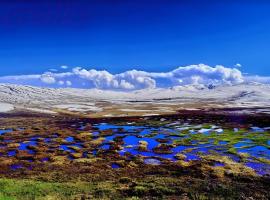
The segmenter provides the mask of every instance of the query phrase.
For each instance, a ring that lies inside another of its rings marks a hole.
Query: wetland
[[[87,118],[64,115],[59,116],[27,114],[3,114],[0,119],[0,185],[3,186],[0,192],[0,197],[12,199],[139,199],[223,199],[263,199],[269,199],[270,167],[270,117],[262,114],[232,114],[224,112],[188,111],[179,114],[143,117]],[[15,184],[17,189],[13,189]]]

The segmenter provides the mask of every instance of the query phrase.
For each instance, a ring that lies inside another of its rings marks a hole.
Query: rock
[[[99,137],[99,138],[94,140],[89,143],[92,145],[97,146],[102,144],[105,139],[104,137]]]
[[[176,162],[183,167],[189,167],[191,164],[191,162],[187,162],[182,160],[180,160]]]
[[[141,140],[143,141],[139,141],[139,145],[138,150],[141,151],[147,151],[148,143],[149,142],[145,141]]]
[[[19,147],[21,145],[18,143],[11,143],[7,144],[7,147],[10,148],[14,149]]]
[[[233,172],[230,170],[226,170],[225,173],[226,176],[228,176],[232,177],[233,176]]]
[[[72,158],[77,159],[82,157],[82,153],[72,153],[71,156]]]
[[[185,155],[181,153],[178,153],[174,156],[179,160],[185,160],[186,159],[186,155]]]
[[[79,158],[75,160],[75,162],[82,163],[87,163],[87,164],[95,162],[99,160],[98,158]]]
[[[153,149],[153,150],[155,153],[164,154],[168,154],[172,153],[172,149],[171,151],[172,146],[167,144],[159,144],[158,146]]]

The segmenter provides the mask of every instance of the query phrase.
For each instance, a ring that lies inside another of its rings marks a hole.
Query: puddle
[[[35,141],[31,141],[27,142],[24,142],[20,143],[20,145],[18,149],[21,150],[29,150],[28,147],[31,146],[37,146],[37,142]]]
[[[66,141],[71,143],[72,142],[74,141],[74,137],[70,136],[65,139]]]
[[[259,127],[250,127],[250,129],[254,132],[264,132],[264,129]]]
[[[254,171],[260,175],[270,175],[270,165],[264,164],[265,163],[252,162],[248,162],[247,161],[246,166],[251,168],[255,170]]]
[[[117,164],[115,163],[113,163],[112,165],[111,163],[111,167],[114,169],[117,169],[121,167]]]
[[[106,144],[104,146],[103,144],[100,148],[104,150],[108,150],[110,147],[110,145]]]
[[[16,154],[16,150],[11,150],[13,151],[10,151],[7,153],[9,157],[14,157]]]
[[[41,162],[48,162],[49,160],[49,158],[43,158],[42,157]]]
[[[51,138],[46,138],[45,137],[44,142],[48,144],[49,143],[51,142]]]
[[[0,130],[0,135],[1,135],[12,132],[14,130],[10,129],[6,129],[4,130]]]
[[[219,141],[219,143],[218,141],[219,145],[225,145],[229,143],[226,141]]]
[[[219,162],[215,162],[214,165],[214,167],[224,167],[226,165],[223,163]]]
[[[24,168],[23,167],[23,165],[21,164],[14,164],[10,166],[10,169],[15,171],[16,170]]]
[[[241,141],[235,144],[234,147],[236,148],[240,148],[252,145],[252,141],[250,140],[243,140],[245,141]]]
[[[258,158],[261,157],[265,158],[270,160],[270,150],[264,146],[253,146],[255,147],[246,148],[238,149],[237,151],[240,153],[246,153],[250,154],[250,155]]]
[[[63,145],[60,145],[59,149],[63,151],[68,151],[66,152],[75,153],[76,152],[76,148],[82,149],[81,148],[83,147],[79,144],[65,145],[61,144]]]
[[[201,160],[201,158],[197,155],[188,153],[183,155],[187,156],[186,157],[185,161],[192,161],[197,160]]]

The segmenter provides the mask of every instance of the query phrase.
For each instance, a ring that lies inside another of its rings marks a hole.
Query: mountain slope
[[[51,111],[57,109],[69,109],[69,105],[74,110],[79,112],[85,110],[97,112],[102,110],[102,105],[117,105],[132,102],[146,102],[154,104],[166,104],[170,103],[175,105],[192,104],[198,104],[204,102],[204,104],[210,104],[214,107],[226,106],[227,107],[231,106],[252,107],[256,106],[261,107],[266,107],[270,106],[270,86],[261,84],[250,83],[250,84],[227,85],[209,88],[199,85],[194,85],[180,86],[168,89],[162,88],[138,90],[130,92],[110,91],[106,90],[90,89],[89,90],[83,89],[61,88],[62,89],[42,88],[28,86],[4,84],[0,84],[0,101],[3,107],[3,103],[7,103],[16,109],[26,109],[34,111]],[[101,107],[95,107],[98,103]]]

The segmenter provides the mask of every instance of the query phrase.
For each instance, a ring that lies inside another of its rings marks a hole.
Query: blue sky
[[[79,66],[86,68],[104,69],[112,73],[119,73],[131,69],[135,69],[154,72],[169,71],[174,69],[178,66],[203,63],[212,66],[219,64],[232,68],[236,63],[241,63],[243,72],[267,76],[270,75],[270,61],[269,57],[270,47],[270,4],[266,1],[229,1],[214,1],[148,0],[128,1],[112,0],[84,1],[80,0],[52,1],[21,1],[17,0],[11,1],[1,0],[0,8],[0,76],[27,74],[39,74],[51,68],[56,68],[62,65],[66,65],[74,67]]]

